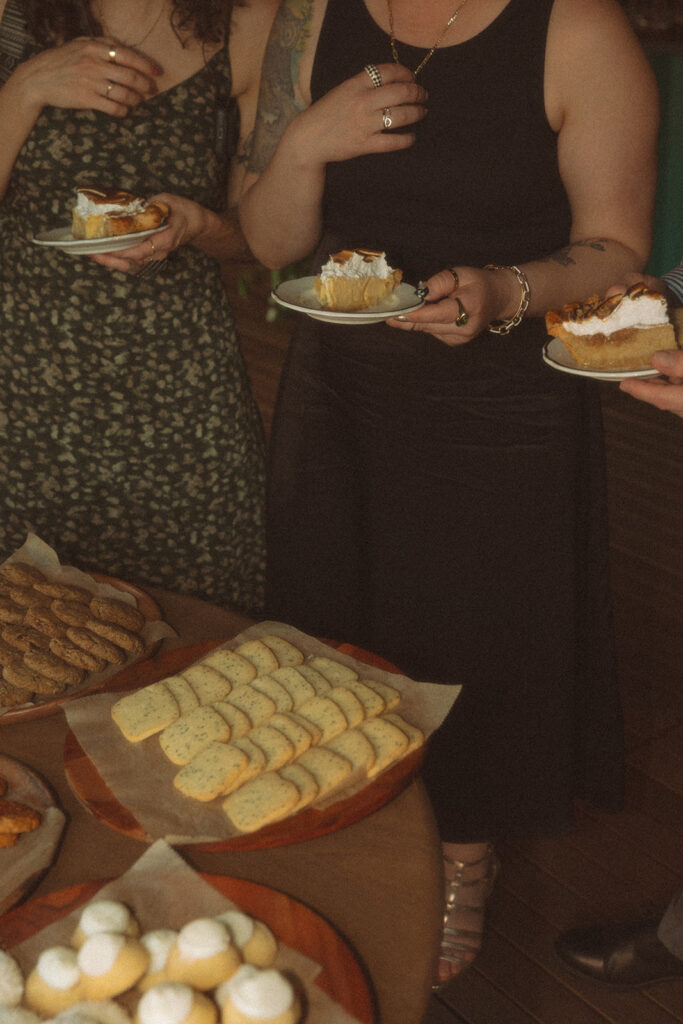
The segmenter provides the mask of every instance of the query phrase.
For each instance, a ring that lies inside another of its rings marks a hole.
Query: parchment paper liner
[[[65,706],[68,723],[82,748],[120,804],[127,808],[149,836],[180,844],[221,841],[239,835],[223,812],[220,798],[204,803],[186,797],[173,786],[173,779],[179,768],[168,760],[161,749],[157,735],[135,744],[127,742],[111,719],[111,707],[122,695],[103,693],[80,699]],[[253,625],[222,647],[234,648],[244,640],[270,634],[277,634],[289,640],[307,655],[325,655],[354,668],[361,678],[371,678],[386,682],[402,692],[402,702],[397,711],[429,735],[443,720],[458,695],[460,687],[419,682],[362,663],[285,624],[267,621]],[[319,808],[344,799],[369,783],[365,780],[336,790]]]
[[[212,887],[163,841],[152,844],[127,872],[98,891],[95,899],[110,899],[122,901],[132,910],[143,932],[164,927],[176,930],[196,918],[215,916],[229,909],[241,909]],[[278,940],[279,948],[275,966],[278,970],[291,971],[304,985],[309,1003],[309,1012],[305,1024],[352,1024],[357,1021],[313,983],[323,968],[308,957]],[[42,929],[29,939],[12,948],[11,953],[27,976],[42,951],[56,945],[68,945],[82,912],[82,907]],[[131,1002],[137,999],[131,995],[119,1000],[132,1010]]]
[[[99,583],[91,576],[71,566],[62,566],[56,552],[33,533],[28,533],[26,542],[5,561],[2,565],[16,561],[27,562],[43,572],[51,581],[80,586],[92,592],[93,596],[109,597],[136,606],[135,597],[130,593],[105,583]],[[61,693],[47,696],[43,699],[8,708],[0,708],[0,715],[53,702],[99,685],[140,658],[131,657],[122,665],[111,665],[101,672],[88,674],[83,682],[77,686],[71,687]],[[177,634],[170,625],[160,620],[147,621],[140,634],[148,650],[156,641],[167,637],[176,638]]]
[[[0,850],[0,913],[3,913],[22,898],[34,880],[46,870],[51,864],[65,825],[65,817],[62,811],[55,806],[51,795],[40,779],[26,766],[20,762],[0,754],[0,774],[9,784],[4,798],[25,804],[39,811],[42,816],[40,825],[33,831],[22,834],[14,846]]]

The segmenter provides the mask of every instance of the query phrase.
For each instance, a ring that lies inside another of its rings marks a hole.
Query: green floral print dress
[[[163,191],[186,196],[215,211],[224,208],[226,159],[216,141],[230,92],[230,69],[226,47],[188,80],[142,104],[122,120],[91,110],[44,109],[18,157],[0,211],[0,562],[23,543],[30,529],[56,549],[61,561],[137,583],[156,585],[255,613],[262,607],[263,565],[264,440],[261,421],[253,397],[217,261],[188,245],[174,252],[154,276],[141,278],[106,269],[93,261],[31,243],[39,231],[70,224],[75,186],[102,185],[147,196]]]

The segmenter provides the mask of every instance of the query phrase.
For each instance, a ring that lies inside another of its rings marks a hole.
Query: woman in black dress
[[[626,272],[642,270],[648,257],[655,176],[656,94],[649,66],[616,0],[462,0],[415,5],[409,0],[285,0],[267,50],[256,145],[239,215],[251,248],[266,265],[279,266],[314,252],[311,273],[339,248],[382,249],[408,282],[427,281],[427,305],[404,318],[368,327],[301,322],[283,376],[273,436],[269,496],[267,612],[308,631],[368,646],[416,678],[464,686],[452,712],[431,742],[425,773],[443,840],[447,899],[439,977],[443,982],[472,961],[480,944],[485,897],[496,869],[490,843],[498,837],[570,829],[575,796],[615,810],[622,799],[622,737],[611,628],[599,400],[594,385],[547,368],[541,358],[546,310],[602,290]]]

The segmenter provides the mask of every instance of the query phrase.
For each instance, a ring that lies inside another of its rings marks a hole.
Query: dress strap
[[[0,24],[0,85],[4,84],[24,57],[29,39],[26,23],[18,0],[8,0]]]

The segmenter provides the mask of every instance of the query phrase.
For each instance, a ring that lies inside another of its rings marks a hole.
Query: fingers
[[[161,74],[161,69],[151,60],[138,52],[108,37],[101,37],[92,41],[97,47],[98,55],[101,60],[117,68],[125,68],[131,70],[144,78],[153,80]]]
[[[662,380],[625,380],[620,383],[620,389],[633,397],[646,402],[661,410],[671,412],[683,418],[683,384],[669,382]]]

